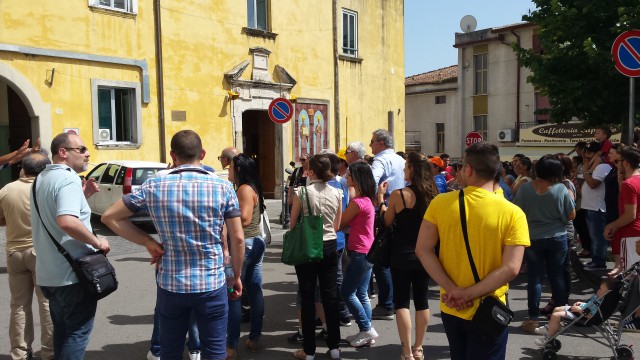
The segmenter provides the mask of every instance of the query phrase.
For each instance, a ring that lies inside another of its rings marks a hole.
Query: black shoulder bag
[[[498,338],[513,319],[514,314],[509,307],[493,296],[490,295],[483,298],[471,321],[472,327],[478,332],[486,335],[492,338]],[[480,280],[472,255],[469,243],[466,221],[466,214],[464,200],[464,192],[460,189],[459,196],[459,202],[461,225],[467,253],[471,267],[472,272],[476,283],[480,282]]]
[[[73,259],[63,246],[59,243],[49,231],[42,219],[39,209],[36,196],[36,188],[37,176],[32,184],[32,195],[35,208],[44,228],[60,254],[65,258],[79,279],[80,283],[88,294],[99,300],[116,291],[118,287],[118,283],[114,269],[102,251],[98,251],[92,254],[85,255],[77,259]]]

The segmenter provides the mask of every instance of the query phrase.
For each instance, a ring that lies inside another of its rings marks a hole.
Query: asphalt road
[[[145,360],[152,329],[155,300],[154,268],[149,264],[149,257],[143,248],[115,236],[96,220],[94,224],[99,233],[108,237],[112,250],[109,256],[117,272],[120,283],[119,290],[99,303],[94,328],[85,358],[89,360],[117,359],[134,360]],[[292,352],[302,346],[287,343],[286,337],[296,330],[296,313],[295,302],[296,280],[294,269],[280,262],[283,229],[273,223],[273,244],[268,247],[264,260],[263,276],[265,301],[265,317],[263,333],[261,340],[262,351],[254,355],[241,346],[239,351],[242,360],[281,359],[293,359]],[[533,344],[534,336],[523,333],[518,327],[526,318],[526,275],[520,275],[511,283],[510,305],[516,316],[510,327],[510,334],[506,359],[541,359],[540,350]],[[355,349],[343,346],[343,359],[397,359],[401,352],[395,321],[374,320],[374,325],[380,337],[372,348]],[[430,303],[432,312],[424,349],[426,359],[449,359],[448,345],[441,322],[437,299],[437,287],[431,286]],[[557,359],[609,359],[613,354],[608,347],[578,336],[562,336],[561,340],[563,344]],[[5,257],[0,257],[0,360],[10,360],[8,332],[9,296]],[[594,292],[583,278],[574,280],[571,301],[586,299]],[[268,210],[272,223],[276,221],[280,212],[280,202],[268,200]],[[640,333],[623,333],[623,342],[640,348]],[[328,359],[326,345],[318,340],[318,359]],[[358,331],[354,321],[354,326],[341,328],[342,338]],[[35,314],[36,332],[35,351],[39,350],[39,318]],[[242,324],[241,345],[248,334],[248,324]],[[4,231],[0,231],[0,249],[5,247]],[[548,288],[544,287],[543,302],[549,298]],[[148,232],[153,232],[153,226],[143,226]],[[595,331],[587,330],[588,334],[595,335]],[[371,305],[377,304],[374,298]]]

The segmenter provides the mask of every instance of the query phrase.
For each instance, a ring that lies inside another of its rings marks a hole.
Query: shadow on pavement
[[[100,350],[86,351],[84,359],[87,360],[101,360],[124,359],[144,359],[149,349],[149,341],[142,341],[140,342],[125,344],[110,344],[105,346]]]
[[[116,315],[108,316],[107,318],[112,324],[117,325],[140,325],[153,324],[153,313],[148,315],[133,315],[135,316],[127,315]]]
[[[5,267],[0,267],[0,274],[6,274],[7,272],[7,268]]]

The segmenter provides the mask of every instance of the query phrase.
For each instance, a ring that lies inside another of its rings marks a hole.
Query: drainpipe
[[[157,81],[158,112],[159,139],[160,145],[160,161],[164,163],[166,160],[166,144],[165,125],[164,102],[163,79],[163,62],[161,32],[161,11],[160,0],[156,0],[154,4],[154,14],[156,29],[155,35],[156,55]]]
[[[517,63],[516,89],[516,141],[519,141],[520,127],[520,87],[521,69],[521,65],[520,60],[518,54]],[[517,44],[519,47],[521,42],[520,40],[520,36],[512,29],[510,32],[516,37]]]
[[[339,78],[339,61],[338,38],[338,25],[337,27],[338,15],[337,0],[332,0],[333,33],[334,66],[334,106],[335,128],[335,150],[337,154],[340,147],[341,134],[340,123],[340,101]]]

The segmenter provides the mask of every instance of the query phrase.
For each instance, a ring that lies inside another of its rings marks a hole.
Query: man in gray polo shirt
[[[75,360],[83,359],[93,325],[97,302],[95,298],[85,292],[69,263],[58,251],[47,231],[75,258],[101,250],[106,253],[111,249],[106,239],[99,239],[93,234],[90,222],[91,211],[85,199],[98,191],[94,181],[84,183],[76,173],[86,171],[90,154],[88,149],[79,136],[65,133],[56,136],[51,143],[52,163],[35,180],[36,191],[35,198],[31,198],[31,217],[34,245],[37,254],[36,263],[36,281],[45,296],[49,300],[50,312],[54,328],[54,359]],[[36,212],[35,199],[40,213]]]

